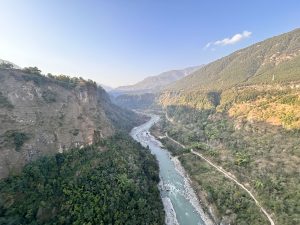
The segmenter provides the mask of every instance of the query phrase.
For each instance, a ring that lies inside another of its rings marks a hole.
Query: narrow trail
[[[271,225],[275,225],[274,221],[264,208],[263,208],[259,202],[255,197],[250,190],[249,190],[232,175],[221,167],[215,164],[202,155],[202,154],[191,149],[191,153],[199,157],[205,161],[220,172],[221,172],[224,176],[233,181],[244,190],[248,193],[250,197],[254,200],[256,204],[268,219]],[[186,146],[170,137],[169,136],[166,131],[166,137],[175,143],[179,145],[184,148],[186,147]],[[168,117],[167,112],[166,114],[166,118],[169,122],[174,123],[176,123]]]
[[[216,165],[206,158],[201,154],[197,152],[196,152],[192,149],[191,148],[191,153],[198,156],[204,160],[219,171],[220,172],[224,174],[225,176],[226,177],[233,181],[248,193],[253,200],[254,200],[256,204],[265,215],[268,219],[271,225],[275,225],[275,224],[271,217],[261,205],[259,202],[249,190],[242,184],[238,181],[229,173],[222,168]]]
[[[166,131],[165,136],[169,139],[183,148],[186,148],[184,145],[174,139],[170,137],[169,136],[167,132]]]

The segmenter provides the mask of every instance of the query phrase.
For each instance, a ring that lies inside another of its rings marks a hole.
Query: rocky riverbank
[[[176,218],[176,213],[174,209],[171,201],[170,198],[166,197],[162,197],[162,201],[163,203],[166,216],[165,220],[165,224],[168,225],[179,225],[179,224]]]
[[[203,207],[206,207],[204,206],[202,207],[200,202],[196,194],[191,185],[192,182],[189,176],[184,169],[179,160],[178,157],[172,157],[172,162],[173,160],[176,169],[181,175],[184,179],[185,183],[185,194],[193,206],[201,216],[204,221],[206,225],[212,225],[216,224],[213,221],[214,215],[211,215],[203,211]]]

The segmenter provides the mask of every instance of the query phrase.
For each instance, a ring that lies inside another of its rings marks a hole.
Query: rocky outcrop
[[[78,83],[70,85],[67,83],[40,75],[23,73],[21,70],[0,70],[0,174],[0,178],[16,173],[28,162],[33,160],[43,155],[47,155],[65,151],[73,147],[78,147],[90,144],[99,139],[111,136],[115,131],[114,121],[121,123],[122,112],[114,112],[120,109],[111,103],[107,94],[102,88],[91,82],[87,82],[82,79],[78,79]]]

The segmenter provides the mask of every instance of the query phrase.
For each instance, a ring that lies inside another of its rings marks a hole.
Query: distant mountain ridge
[[[114,89],[112,87],[102,84],[99,85],[107,92],[111,91]]]
[[[133,85],[123,86],[117,88],[114,90],[118,92],[131,93],[153,93],[158,92],[168,85],[194,72],[203,66],[204,65],[200,65],[200,66],[189,67],[181,70],[175,70],[167,71],[155,76],[151,76],[146,78],[139,82]]]
[[[190,75],[168,86],[165,90],[181,90],[185,91],[208,90],[223,90],[238,85],[261,84],[261,83],[270,84],[296,80],[300,78],[300,30],[299,28],[289,32],[276,36],[237,51],[227,56],[213,62],[199,69]]]

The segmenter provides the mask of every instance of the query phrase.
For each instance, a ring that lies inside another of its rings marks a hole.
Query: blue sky
[[[38,66],[44,73],[63,74],[88,78],[112,86],[116,86],[134,83],[150,75],[155,75],[163,71],[207,63],[256,42],[291,30],[300,27],[300,0],[284,0],[221,1],[159,0],[112,0],[100,1],[84,0],[53,0],[49,1],[37,0],[0,0],[0,58],[11,61],[21,66]]]

